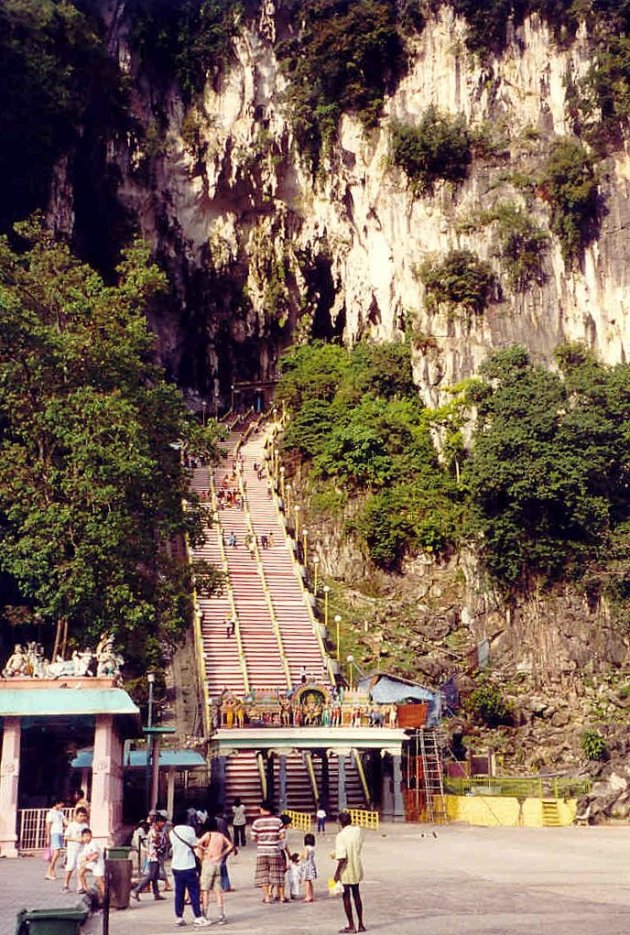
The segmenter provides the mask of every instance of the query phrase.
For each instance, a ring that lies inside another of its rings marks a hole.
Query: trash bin
[[[83,903],[76,907],[70,908],[42,909],[30,910],[23,909],[17,915],[16,935],[78,935],[81,926],[87,919],[89,910]]]
[[[131,847],[112,847],[108,849],[105,865],[109,888],[109,897],[110,907],[117,909],[125,909],[129,908],[133,863],[129,856],[131,852]]]
[[[107,849],[106,857],[112,860],[128,860],[133,849],[129,846],[112,846]]]

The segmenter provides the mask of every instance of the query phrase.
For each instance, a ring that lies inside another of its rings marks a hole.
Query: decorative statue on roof
[[[104,634],[101,638],[95,652],[97,663],[97,677],[106,677],[117,678],[120,674],[120,668],[124,661],[122,656],[117,653],[114,648],[114,641],[112,635]]]
[[[27,662],[25,653],[23,651],[21,644],[15,644],[13,653],[9,658],[2,672],[2,678],[23,677],[26,675],[26,668]]]

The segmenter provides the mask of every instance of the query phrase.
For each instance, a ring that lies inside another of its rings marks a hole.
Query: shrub
[[[602,760],[606,758],[608,751],[606,741],[599,731],[595,729],[585,729],[580,736],[580,742],[584,755],[590,760]]]
[[[471,694],[467,700],[466,707],[472,716],[491,727],[513,723],[513,707],[504,697],[500,688],[488,681],[484,681]]]
[[[330,144],[335,135],[339,118],[343,112],[353,112],[368,128],[377,122],[386,92],[402,72],[406,64],[403,29],[421,29],[421,19],[410,14],[407,4],[400,5],[393,0],[313,0],[308,3],[293,3],[293,18],[297,25],[289,39],[278,44],[276,52],[289,82],[286,100],[299,146],[317,168],[321,147]]]
[[[577,139],[566,138],[556,142],[547,161],[540,179],[539,189],[542,196],[549,204],[551,209],[551,228],[560,241],[563,258],[568,264],[580,260],[586,246],[596,237],[598,229],[598,186],[592,157]]]
[[[588,72],[577,88],[579,113],[590,140],[595,143],[620,142],[622,138],[622,129],[627,126],[630,115],[630,36],[610,36],[605,47],[599,49],[595,54]]]
[[[510,286],[517,291],[524,291],[532,282],[543,283],[542,261],[548,245],[548,235],[532,219],[529,213],[513,204],[505,203],[498,206],[495,213],[498,229],[498,257],[505,272]]]
[[[460,115],[454,116],[439,111],[432,105],[427,109],[418,126],[396,123],[392,126],[391,147],[391,158],[393,163],[403,169],[410,181],[414,192],[421,193],[430,192],[438,180],[460,182],[465,178],[471,159],[471,139],[464,117]]]
[[[209,71],[224,66],[229,57],[232,39],[236,31],[237,16],[241,8],[241,0],[135,0],[130,32],[131,44],[139,52],[145,66],[150,66],[158,80],[177,81],[186,99],[190,99],[201,91]]]
[[[481,313],[490,301],[495,282],[495,278],[490,266],[468,250],[452,250],[441,262],[427,261],[419,268],[419,275],[426,288],[426,303],[428,308],[435,308],[443,303],[451,310],[458,307],[474,313]]]

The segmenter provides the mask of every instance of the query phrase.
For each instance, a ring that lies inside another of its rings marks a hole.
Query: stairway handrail
[[[290,669],[284,648],[280,627],[275,612],[258,545],[257,539],[253,525],[241,467],[237,460],[237,479],[241,495],[247,528],[253,540],[255,561],[268,608],[272,626],[278,647],[282,666],[287,683],[287,688],[292,689],[292,682]]]
[[[237,610],[229,570],[229,564],[223,539],[223,532],[214,483],[214,478],[210,474],[210,479],[213,514],[217,516],[217,537],[225,576],[229,602],[233,620],[235,621],[235,636],[237,644],[240,665],[243,678],[245,693],[249,694],[250,690],[248,669],[240,629],[240,621]]]
[[[335,675],[330,657],[326,650],[321,633],[320,626],[307,595],[312,593],[306,587],[301,571],[302,567],[296,557],[292,539],[289,535],[284,514],[280,508],[279,501],[267,460],[264,465],[268,480],[271,484],[272,499],[291,559],[293,567],[294,575],[297,578],[309,619],[319,647],[322,660],[325,664],[330,679],[331,685],[335,685]]]
[[[203,699],[202,721],[204,734],[207,738],[211,732],[211,722],[209,712],[209,699],[207,681],[207,674],[201,626],[201,612],[199,607],[197,590],[193,570],[193,555],[188,532],[184,531],[184,539],[187,559],[191,573],[192,583],[193,625],[193,640],[195,648],[197,675],[200,682]],[[184,511],[186,508],[186,500],[183,501]]]

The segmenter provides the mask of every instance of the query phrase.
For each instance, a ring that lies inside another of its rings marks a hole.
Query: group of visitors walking
[[[172,889],[164,865],[170,856],[174,890],[175,925],[185,926],[185,906],[190,905],[195,927],[211,925],[212,902],[216,905],[217,924],[227,924],[224,893],[231,891],[227,865],[228,858],[247,845],[247,817],[244,803],[237,797],[231,807],[232,841],[226,815],[211,816],[193,809],[179,813],[170,826],[166,812],[154,811],[134,831],[132,847],[139,857],[139,879],[131,891],[131,898],[140,903],[142,893],[149,890],[155,900],[164,900],[159,884],[163,880],[166,890]],[[262,903],[287,903],[301,899],[306,903],[315,902],[318,874],[315,835],[307,831],[303,838],[303,846],[296,850],[289,848],[287,832],[292,822],[290,816],[275,814],[270,802],[262,801],[258,817],[251,824],[251,837],[256,847],[254,883],[262,892]],[[46,821],[50,855],[46,880],[57,879],[55,870],[62,848],[66,848],[64,890],[69,890],[73,873],[77,871],[79,893],[88,891],[88,873],[92,874],[98,894],[103,897],[105,868],[103,847],[93,840],[89,825],[89,805],[82,794],[77,796],[70,820],[64,815],[64,801],[58,800],[49,811]],[[360,886],[363,875],[361,860],[362,831],[351,824],[350,814],[342,811],[338,816],[340,828],[332,855],[337,864],[331,883],[341,888],[347,923],[341,932],[365,932]],[[318,802],[317,815],[318,838],[326,833],[326,810]]]

